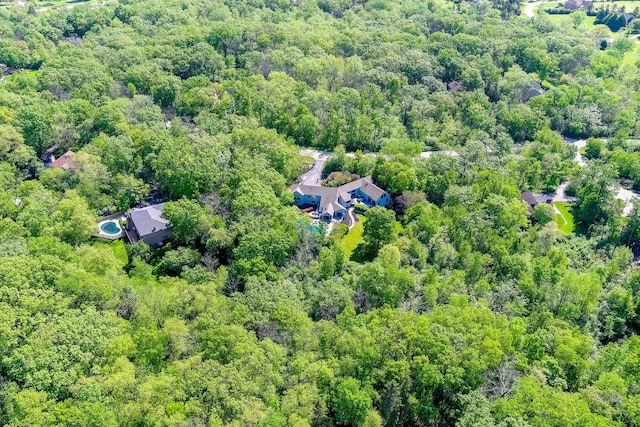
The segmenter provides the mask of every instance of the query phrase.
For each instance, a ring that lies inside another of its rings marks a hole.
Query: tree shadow
[[[364,243],[359,243],[352,253],[350,259],[351,260],[356,262],[361,263],[372,261],[375,256],[375,251],[369,246]]]

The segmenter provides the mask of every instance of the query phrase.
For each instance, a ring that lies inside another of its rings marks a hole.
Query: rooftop
[[[447,85],[449,92],[454,93],[455,93],[463,89],[463,86],[458,82],[454,80]]]
[[[57,159],[54,160],[51,164],[52,168],[58,167],[67,170],[76,169],[80,169],[80,164],[77,159],[73,151],[68,151]]]
[[[367,176],[343,185],[339,187],[331,187],[311,186],[300,184],[294,187],[292,191],[297,191],[302,194],[321,197],[320,205],[321,211],[328,211],[332,213],[337,210],[346,209],[338,203],[339,196],[346,202],[352,201],[349,193],[357,189],[359,189],[373,199],[377,200],[387,193],[373,183],[371,176]]]
[[[155,232],[167,229],[171,227],[170,221],[162,217],[163,210],[165,203],[130,210],[129,216],[135,227],[140,237],[146,236]]]

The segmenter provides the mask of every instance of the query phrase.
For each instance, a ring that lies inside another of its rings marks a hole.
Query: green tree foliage
[[[362,0],[266,1],[200,0],[165,2],[142,0],[57,8],[48,6],[2,7],[0,61],[4,65],[0,94],[0,424],[12,426],[335,426],[640,426],[640,316],[640,276],[633,261],[640,237],[640,205],[618,199],[640,189],[637,63],[632,41],[622,37],[602,51],[598,45],[619,25],[624,9],[604,9],[588,38],[582,11],[563,21],[519,18],[519,1],[461,2]],[[389,206],[369,208],[352,227],[336,223],[328,236],[295,207],[290,189],[307,169],[301,147],[331,150],[322,172],[326,185],[339,185],[367,175],[392,196]],[[164,215],[172,225],[173,239],[160,248],[94,239],[98,219],[156,199],[165,202]],[[570,199],[577,230],[569,234],[559,232],[551,206],[543,203],[530,212],[520,196],[524,190]],[[68,168],[49,167],[49,158],[74,151]],[[589,139],[583,154],[577,153],[578,139]]]
[[[395,217],[394,212],[382,207],[375,207],[367,210],[367,220],[364,224],[363,236],[368,245],[369,245],[375,253],[385,244],[393,241],[397,235]]]

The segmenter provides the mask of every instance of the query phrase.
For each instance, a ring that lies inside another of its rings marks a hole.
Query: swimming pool
[[[113,235],[121,233],[121,229],[118,224],[114,221],[109,221],[102,223],[100,226],[100,230],[104,233],[109,235]]]

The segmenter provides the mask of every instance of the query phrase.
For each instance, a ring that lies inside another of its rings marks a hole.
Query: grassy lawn
[[[556,222],[558,226],[561,231],[568,234],[574,231],[574,224],[573,215],[569,211],[572,205],[571,203],[561,202],[555,202],[554,204],[557,209],[561,212],[562,215],[556,214]]]
[[[94,239],[94,246],[110,246],[115,256],[121,264],[120,267],[125,267],[129,262],[128,257],[126,251],[124,240],[120,239],[120,240],[111,241],[104,239]]]
[[[360,221],[356,223],[356,225],[344,236],[342,240],[342,244],[345,250],[345,256],[349,259],[359,244],[363,242],[363,236],[362,238],[363,228],[363,224],[366,219],[364,216],[359,216]]]
[[[620,1],[604,2],[598,1],[593,3],[593,6],[598,9],[605,9],[608,5],[611,9],[614,5],[619,8],[625,5],[625,10],[630,14],[636,7],[640,7],[640,1]]]
[[[556,25],[561,26],[565,21],[570,22],[570,18],[571,19],[569,14],[548,14],[545,12],[540,8],[538,8],[538,11],[539,15],[544,15],[551,22]],[[543,4],[542,6],[547,6]]]

